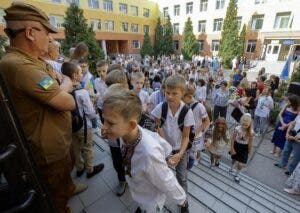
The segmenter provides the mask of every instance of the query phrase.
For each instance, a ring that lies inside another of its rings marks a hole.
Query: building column
[[[101,46],[103,53],[104,51],[105,57],[106,59],[107,57],[107,53],[106,44],[106,40],[102,40],[101,42]]]

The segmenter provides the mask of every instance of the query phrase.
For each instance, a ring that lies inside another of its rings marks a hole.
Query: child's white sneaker
[[[234,180],[236,183],[240,183],[240,177],[236,175],[235,177],[234,175]]]

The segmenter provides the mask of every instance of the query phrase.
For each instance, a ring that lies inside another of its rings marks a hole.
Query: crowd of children
[[[216,58],[211,61],[206,58],[201,62],[190,63],[175,60],[171,57],[159,57],[155,60],[149,56],[142,60],[137,60],[130,57],[119,56],[110,61],[102,60],[96,63],[97,79],[90,74],[87,62],[84,58],[76,59],[63,63],[61,71],[63,75],[69,76],[74,84],[74,97],[77,103],[77,108],[84,121],[84,125],[80,130],[73,133],[73,151],[77,176],[81,176],[86,170],[88,179],[103,170],[104,164],[93,166],[92,136],[92,129],[98,132],[96,111],[102,123],[101,136],[109,143],[113,164],[119,180],[119,184],[115,191],[117,196],[122,196],[128,185],[133,199],[140,205],[136,212],[161,212],[166,196],[173,198],[181,208],[181,212],[189,212],[187,196],[188,188],[187,182],[188,170],[199,163],[202,150],[206,150],[210,155],[211,168],[218,167],[223,154],[229,151],[232,159],[232,166],[229,171],[232,175],[235,182],[240,183],[240,172],[246,165],[252,149],[254,137],[266,133],[270,112],[274,105],[272,96],[278,87],[276,77],[272,76],[271,80],[267,80],[264,70],[260,71],[257,82],[248,82],[245,71],[235,70],[227,75]],[[287,129],[289,125],[299,113],[299,97],[288,96],[289,104],[279,115],[280,124],[274,134],[282,134],[285,140],[285,132],[276,133]],[[234,131],[230,131],[226,118],[231,104],[234,109],[230,115],[236,120]],[[155,129],[143,128],[145,122],[154,122]],[[275,141],[278,137],[274,136],[273,144],[283,150],[283,145]],[[288,120],[286,114],[294,114]],[[175,176],[170,168],[176,169]]]

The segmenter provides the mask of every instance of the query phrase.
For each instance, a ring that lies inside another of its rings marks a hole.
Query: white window
[[[291,12],[286,12],[282,13],[277,13],[276,16],[274,25],[274,29],[283,29],[291,27],[290,21],[291,19]]]
[[[134,16],[138,16],[138,7],[136,6],[131,6],[131,15]]]
[[[137,24],[131,24],[131,31],[134,32],[139,32],[139,25]]]
[[[200,12],[202,12],[207,11],[208,4],[208,0],[201,0],[200,3]]]
[[[91,9],[92,8],[98,9],[99,7],[99,0],[88,0],[88,5]]]
[[[49,15],[50,24],[55,27],[59,28],[63,27],[62,25],[64,21],[64,17],[61,15]]]
[[[267,0],[254,0],[254,4],[263,4],[267,2]]]
[[[218,10],[219,9],[223,9],[225,4],[225,0],[216,0],[216,9]]]
[[[246,52],[249,53],[254,53],[254,52],[256,48],[256,40],[248,40],[247,45],[247,47]]]
[[[256,15],[252,17],[251,28],[253,30],[258,30],[262,29],[264,19],[264,15]]]
[[[114,21],[110,20],[106,20],[105,23],[105,30],[108,31],[114,31]]]
[[[193,12],[193,2],[190,2],[186,3],[186,14],[192,14]]]
[[[205,33],[206,31],[206,20],[200,20],[198,23],[198,32],[200,32]]]
[[[175,5],[174,8],[174,16],[179,16],[180,14],[180,5]]]
[[[0,24],[4,24],[5,22],[5,18],[4,20],[5,13],[3,8],[0,8]]]
[[[121,22],[121,28],[123,32],[128,32],[128,22]]]
[[[222,27],[223,19],[214,19],[213,31],[221,31],[222,29]]]
[[[175,34],[179,34],[179,23],[174,23],[173,26],[173,33]]]
[[[69,4],[74,3],[78,5],[79,5],[79,0],[67,0],[65,1]]]
[[[110,0],[104,0],[103,3],[103,9],[107,11],[113,11],[113,2]]]
[[[90,25],[93,30],[101,30],[102,26],[101,21],[100,19],[91,19]]]
[[[141,48],[140,47],[140,42],[137,40],[133,40],[132,43],[132,48],[137,49]]]
[[[119,3],[119,9],[120,13],[125,14],[129,13],[128,12],[128,8],[127,4],[121,3]]]
[[[199,52],[203,51],[204,49],[204,40],[200,40],[198,41],[199,47]]]
[[[211,51],[218,51],[219,49],[219,40],[212,40],[211,47]]]
[[[150,15],[150,9],[144,8],[143,9],[143,16],[145,17],[149,17]]]
[[[146,33],[150,34],[150,26],[148,25],[144,25],[144,33]]]
[[[178,40],[174,40],[173,43],[173,50],[175,50],[175,51],[179,49],[179,41]]]
[[[237,21],[238,29],[239,31],[241,29],[242,19],[242,17],[237,17]]]
[[[169,13],[168,11],[168,7],[164,7],[163,10],[163,14],[165,18],[168,17]]]

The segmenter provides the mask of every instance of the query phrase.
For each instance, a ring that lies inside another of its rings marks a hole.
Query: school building
[[[105,53],[113,55],[114,54],[128,54],[132,55],[139,54],[143,40],[145,31],[147,30],[153,42],[154,38],[154,33],[158,15],[159,13],[157,4],[153,2],[146,0],[75,0],[23,0],[26,2],[36,6],[42,9],[46,12],[50,19],[51,24],[55,26],[59,29],[59,33],[53,36],[58,40],[64,40],[64,30],[62,26],[64,19],[65,13],[70,3],[74,2],[82,9],[89,25],[92,27],[95,32],[97,40]],[[5,22],[3,17],[4,13],[4,8],[7,8],[14,0],[0,0],[0,35],[4,35]]]

